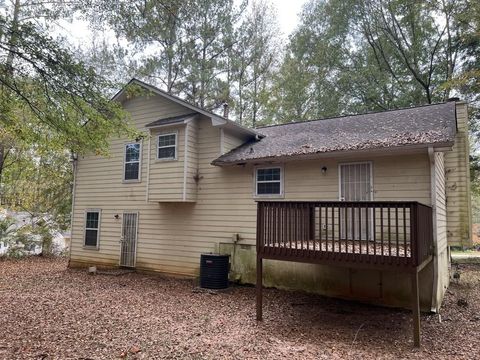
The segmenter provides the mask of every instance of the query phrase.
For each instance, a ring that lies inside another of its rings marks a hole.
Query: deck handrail
[[[432,208],[416,201],[294,201],[260,200],[257,203],[257,252],[267,257],[295,261],[303,261],[320,262],[324,260],[343,262],[362,262],[381,265],[401,265],[418,267],[433,254],[433,233]]]

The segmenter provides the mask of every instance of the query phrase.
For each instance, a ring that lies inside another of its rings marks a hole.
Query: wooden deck
[[[432,209],[428,206],[415,202],[349,202],[331,201],[327,202],[317,201],[302,202],[284,201],[259,201],[257,211],[257,319],[262,320],[262,259],[270,259],[331,265],[392,271],[410,272],[412,281],[412,307],[414,318],[414,342],[417,347],[420,343],[420,319],[418,285],[418,273],[431,261],[433,252],[433,236]]]

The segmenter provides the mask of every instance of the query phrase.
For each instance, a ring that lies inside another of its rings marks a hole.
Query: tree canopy
[[[27,0],[10,0],[0,11],[0,171],[4,199],[21,198],[17,205],[40,204],[34,211],[68,212],[68,202],[60,204],[52,201],[71,186],[68,153],[107,153],[109,138],[113,136],[136,137],[136,133],[129,125],[128,117],[115,102],[110,101],[110,95],[131,77],[138,77],[194,104],[215,111],[225,102],[231,106],[230,117],[244,125],[251,126],[307,120],[336,115],[388,109],[443,101],[453,95],[459,95],[470,104],[473,151],[477,149],[479,135],[480,3],[473,0],[308,0],[299,16],[299,24],[289,37],[282,36],[273,4],[268,0],[237,1],[229,0],[116,0],[81,0],[56,2]],[[66,22],[81,20],[93,29],[91,43],[73,43],[60,31]],[[478,157],[473,153],[471,161],[472,174],[478,175]],[[474,176],[475,189],[479,191],[478,178]],[[38,194],[56,194],[39,199]]]

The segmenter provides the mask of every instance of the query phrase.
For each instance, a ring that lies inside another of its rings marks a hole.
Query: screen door
[[[369,162],[340,164],[339,169],[340,184],[339,195],[341,201],[372,201],[372,164]],[[367,208],[359,209],[342,209],[341,214],[341,238],[354,240],[371,238],[372,228],[372,213],[370,208],[367,216]]]
[[[138,213],[124,213],[123,216],[122,233],[122,237],[120,241],[121,247],[120,266],[127,267],[135,267],[136,251],[137,238],[138,220]]]

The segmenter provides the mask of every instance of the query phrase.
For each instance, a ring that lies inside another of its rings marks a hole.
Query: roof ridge
[[[378,114],[397,111],[402,111],[420,108],[433,106],[444,105],[452,103],[456,103],[452,101],[444,101],[438,103],[426,104],[415,106],[405,107],[394,109],[381,110],[362,113],[350,114],[321,118],[309,120],[299,121],[293,121],[288,123],[267,125],[254,128],[255,130],[276,127],[299,124],[308,123],[319,121],[338,119],[342,119],[350,117]]]

